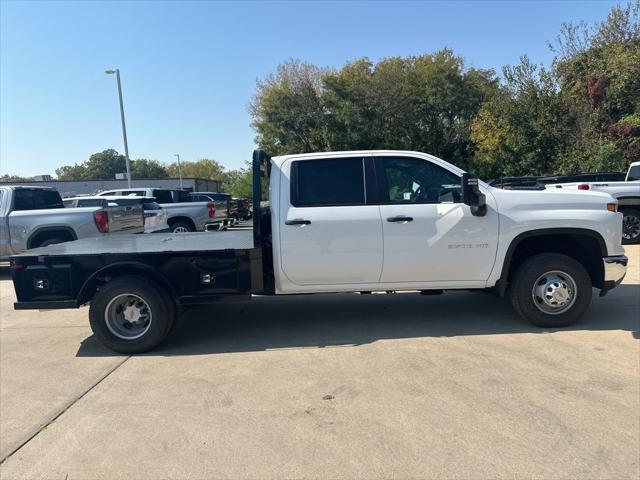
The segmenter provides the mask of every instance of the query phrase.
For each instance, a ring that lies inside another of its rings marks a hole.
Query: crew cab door
[[[278,225],[280,241],[280,264],[284,274],[289,281],[297,285],[328,285],[378,283],[382,267],[382,225],[378,205],[367,204],[367,190],[365,186],[365,162],[373,169],[372,157],[354,156],[345,158],[330,157],[318,158],[289,159],[283,164],[279,195]]]
[[[487,194],[487,214],[481,217],[472,215],[470,208],[461,201],[460,175],[424,158],[396,156],[376,157],[376,170],[381,200],[381,212],[384,236],[384,263],[380,283],[411,282],[436,282],[441,284],[447,282],[471,282],[484,281],[488,278],[494,263],[497,248],[498,228],[498,218],[493,197]]]

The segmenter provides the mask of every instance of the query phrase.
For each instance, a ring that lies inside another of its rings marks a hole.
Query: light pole
[[[121,120],[123,134],[125,154],[126,162],[126,168],[127,180],[128,188],[131,188],[131,180],[130,161],[129,157],[127,137],[124,112],[122,90],[121,85],[120,72],[118,68],[114,70],[106,70],[105,73],[110,75],[115,74],[117,79],[117,84],[118,90]]]
[[[174,154],[175,157],[177,157],[178,166],[179,180],[180,188],[183,188],[183,184],[181,170],[180,158],[179,154]]]

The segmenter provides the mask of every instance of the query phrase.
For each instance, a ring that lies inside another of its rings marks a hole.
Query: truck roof
[[[35,185],[31,186],[27,185],[4,185],[0,184],[0,187],[11,189],[29,189],[33,190],[36,189],[41,190],[39,189],[46,190],[56,190],[55,188],[46,186],[41,186]]]

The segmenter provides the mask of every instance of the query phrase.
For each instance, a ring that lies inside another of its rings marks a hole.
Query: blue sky
[[[602,20],[615,2],[236,2],[124,2],[0,2],[0,172],[20,175],[53,174],[56,166],[84,162],[90,154],[111,147],[123,152],[115,78],[104,74],[105,68],[121,68],[131,158],[150,158],[170,163],[178,152],[184,161],[213,157],[229,168],[239,168],[252,152],[254,135],[246,107],[255,90],[255,80],[273,71],[280,62],[293,57],[324,66],[339,67],[348,61],[365,55],[374,60],[389,56],[423,54],[448,46],[465,58],[469,66],[500,69],[526,53],[536,62],[550,63],[552,56],[545,43],[555,38],[562,22],[583,20],[590,22]]]

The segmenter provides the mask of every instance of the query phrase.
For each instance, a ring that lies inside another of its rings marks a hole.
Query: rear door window
[[[192,200],[190,195],[189,192],[183,190],[179,190],[175,192],[175,197],[177,200],[177,202],[191,202]]]
[[[80,207],[84,207],[105,206],[107,203],[107,201],[103,199],[81,199],[77,201],[77,206]]]
[[[64,208],[61,197],[57,191],[53,190],[25,189],[16,189],[15,191],[14,210],[18,211],[27,210],[45,209]]]
[[[296,161],[292,162],[291,183],[291,204],[298,207],[365,205],[364,163],[362,158],[341,158],[339,159],[327,159]]]
[[[157,203],[161,204],[164,203],[174,203],[173,198],[171,194],[171,191],[167,190],[156,189],[152,191]]]

